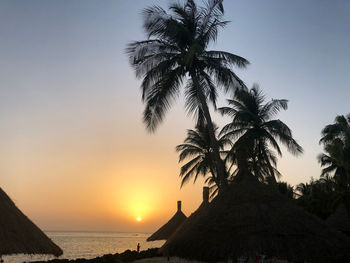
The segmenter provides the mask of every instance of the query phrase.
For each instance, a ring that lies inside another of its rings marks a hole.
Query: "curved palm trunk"
[[[263,152],[263,154],[266,160],[268,167],[268,168],[270,172],[270,178],[269,178],[272,185],[276,186],[277,188],[277,180],[276,180],[274,171],[271,165],[265,152]]]
[[[226,171],[224,163],[220,156],[218,143],[216,139],[213,125],[209,109],[207,103],[207,101],[202,91],[201,91],[199,82],[196,74],[192,72],[191,71],[190,75],[195,86],[197,90],[199,101],[200,101],[204,116],[206,120],[210,138],[211,145],[213,149],[213,153],[215,160],[215,161],[217,168],[217,175],[219,183],[218,184],[219,193],[227,187]]]
[[[237,150],[237,161],[238,173],[236,177],[236,180],[242,180],[242,179],[253,175],[249,172],[249,168],[247,159],[247,150],[241,146]]]
[[[214,171],[212,167],[210,167],[210,172],[212,175],[214,181],[217,186],[219,184],[217,176]]]
[[[270,178],[268,178],[269,182],[277,187],[277,182],[275,176],[274,170],[273,169],[266,153],[262,148],[260,144],[261,142],[258,140],[256,143],[258,148],[257,152],[257,156],[260,156],[266,160],[266,164],[268,169],[270,173]]]

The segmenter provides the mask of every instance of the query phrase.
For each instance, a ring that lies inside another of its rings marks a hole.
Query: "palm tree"
[[[328,175],[333,174],[335,179],[339,182],[340,182],[345,185],[350,183],[349,180],[349,175],[350,177],[349,171],[350,171],[346,166],[347,161],[348,163],[348,157],[344,154],[344,150],[342,146],[338,144],[334,144],[336,145],[328,145],[325,147],[325,151],[329,153],[328,155],[323,153],[322,152],[319,156],[318,154],[318,160],[321,166],[322,167],[326,167],[321,170],[321,177],[323,177]]]
[[[321,173],[322,181],[330,177],[333,181],[333,187],[334,189],[332,197],[333,205],[335,207],[340,203],[344,203],[349,212],[350,210],[350,113],[346,116],[342,115],[337,116],[334,123],[326,126],[322,131],[322,137],[319,143],[324,145],[324,151],[327,153],[323,153],[318,156],[318,160],[323,168]]]
[[[193,0],[188,0],[183,3],[173,3],[169,9],[169,13],[160,6],[149,7],[143,11],[144,21],[143,25],[148,37],[146,41],[137,41],[129,44],[127,50],[131,64],[135,68],[136,76],[143,79],[141,84],[142,98],[146,105],[143,116],[144,121],[149,131],[154,131],[177,96],[180,92],[182,84],[186,81],[185,90],[186,108],[188,112],[195,115],[197,119],[204,120],[207,124],[216,165],[218,170],[218,175],[224,183],[225,171],[224,164],[220,157],[218,142],[215,139],[215,134],[209,109],[208,102],[212,103],[216,108],[217,95],[218,87],[227,92],[239,86],[244,86],[243,82],[233,71],[234,66],[245,68],[249,63],[245,58],[227,52],[212,50],[208,50],[209,45],[216,41],[219,29],[224,27],[228,22],[223,20],[223,11],[222,0],[208,0],[205,6],[197,6]]]
[[[349,191],[344,191],[344,187],[336,180],[330,174],[326,174],[321,178],[317,180],[311,179],[310,183],[302,183],[297,186],[296,189],[298,192],[297,197],[298,195],[297,203],[311,213],[312,213],[323,219],[325,219],[329,216],[335,211],[339,204],[343,203],[347,208],[349,204],[348,199],[349,195]]]
[[[345,147],[350,147],[350,114],[346,115],[348,116],[340,115],[335,118],[335,123],[333,124],[327,125],[322,131],[322,136],[323,136],[320,141],[320,143],[327,144],[332,143],[335,141],[339,140],[343,143]]]
[[[276,169],[277,163],[277,159],[275,155],[269,148],[265,142],[262,147],[264,153],[267,157],[268,163],[262,154],[257,153],[256,155],[252,155],[251,158],[247,158],[246,163],[248,170],[263,183],[271,183],[271,178],[270,174],[275,175],[273,176],[279,178],[283,175]],[[231,149],[225,151],[225,162],[229,168],[228,171],[229,174],[228,179],[229,182],[234,180],[240,170],[237,166],[237,147],[232,147],[235,145],[231,142]],[[232,173],[231,170],[235,166],[236,168]],[[226,138],[225,136],[221,138]]]
[[[188,160],[181,168],[180,173],[180,177],[182,177],[181,187],[192,178],[195,183],[199,175],[204,177],[208,176],[205,182],[214,188],[221,184],[220,179],[217,175],[217,167],[216,167],[213,155],[213,150],[211,145],[210,138],[207,125],[197,125],[194,130],[190,129],[187,132],[187,136],[184,141],[184,143],[177,146],[176,151],[180,153],[179,156],[179,162],[183,162],[184,160]],[[224,155],[224,146],[230,142],[222,138],[216,138],[220,149],[220,153]],[[214,130],[216,135],[218,129],[214,123]]]
[[[229,106],[218,109],[223,114],[232,117],[232,122],[224,126],[221,132],[224,138],[235,140],[234,146],[231,151],[233,153],[240,149],[245,149],[247,156],[249,169],[256,175],[264,175],[266,180],[271,180],[276,183],[275,177],[278,175],[275,168],[277,160],[276,156],[270,149],[271,145],[280,157],[282,153],[277,140],[279,140],[292,154],[297,155],[303,152],[302,148],[293,138],[290,128],[280,120],[276,119],[271,119],[282,109],[287,110],[287,100],[274,99],[264,104],[265,97],[259,89],[258,85],[255,84],[251,89],[242,88],[235,91],[234,98],[228,100]],[[268,176],[265,175],[268,171]]]
[[[314,182],[312,178],[311,183],[301,183],[296,186],[296,191],[297,191],[296,195],[300,197],[305,196],[310,196],[311,194],[312,185]]]
[[[289,184],[286,182],[278,182],[277,185],[277,187],[280,193],[284,195],[290,199],[294,199],[295,194],[294,191],[294,187]]]
[[[323,153],[318,156],[318,160],[322,167],[326,167],[322,171],[321,176],[333,174],[335,180],[349,190],[350,184],[350,115],[349,113],[347,117],[341,115],[336,117],[334,124],[327,125],[322,131],[322,137],[320,141],[321,144],[324,144],[324,149],[327,154],[323,154]]]

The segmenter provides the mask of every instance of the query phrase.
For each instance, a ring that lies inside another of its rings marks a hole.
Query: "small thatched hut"
[[[344,258],[350,249],[350,240],[345,235],[330,228],[324,222],[295,205],[292,201],[283,196],[274,189],[257,181],[251,174],[239,178],[236,182],[229,186],[229,189],[218,196],[211,202],[205,212],[199,214],[197,219],[192,221],[188,220],[163,246],[160,250],[164,255],[177,256],[189,259],[214,262],[235,259],[241,256],[253,256],[259,254],[274,256],[285,260],[316,262],[331,262],[338,258]]]
[[[168,239],[187,218],[185,214],[181,211],[181,201],[177,201],[177,211],[173,217],[164,225],[154,233],[148,238],[147,237],[147,241],[164,240]]]
[[[29,219],[20,211],[4,191],[0,187],[0,258],[2,255],[19,254],[51,254],[55,256],[59,256],[64,252],[55,244]]]
[[[339,204],[335,212],[327,218],[326,223],[331,226],[340,231],[350,236],[350,218],[346,208],[344,204]]]

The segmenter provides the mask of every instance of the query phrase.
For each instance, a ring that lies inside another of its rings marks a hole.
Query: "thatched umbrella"
[[[147,239],[147,241],[164,240],[168,239],[177,229],[187,218],[185,214],[181,211],[181,201],[177,201],[177,207],[178,209],[174,216],[164,225],[154,233]]]
[[[346,208],[344,204],[340,204],[337,208],[335,212],[327,218],[326,223],[331,226],[340,231],[350,236],[350,218]]]
[[[55,256],[60,256],[64,252],[55,244],[28,218],[18,209],[14,203],[0,187],[0,256],[4,255],[17,254],[51,254]]]
[[[209,202],[209,187],[203,187],[203,198],[202,202],[196,211],[192,213],[188,219],[183,223],[186,224],[187,224],[192,221],[195,220],[201,216],[208,208],[210,203]]]
[[[293,201],[280,194],[272,188],[259,182],[251,175],[240,177],[228,189],[213,200],[206,211],[199,215],[197,219],[182,226],[163,246],[160,251],[165,255],[176,256],[191,259],[214,262],[237,258],[241,256],[252,256],[258,254],[270,255],[283,259],[296,261],[321,262],[330,262],[336,258],[344,257],[346,250],[350,251],[350,241],[345,235],[330,228],[324,222],[295,205]]]
[[[203,187],[203,198],[202,202],[198,208],[185,220],[182,225],[178,227],[176,231],[174,231],[172,235],[168,238],[170,239],[173,237],[172,236],[177,234],[177,232],[181,232],[183,228],[186,229],[189,224],[195,224],[200,217],[207,211],[210,203],[209,202],[209,187]]]

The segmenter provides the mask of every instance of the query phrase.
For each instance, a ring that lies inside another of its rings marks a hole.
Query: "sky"
[[[188,129],[193,128],[194,120],[186,114],[181,96],[168,113],[165,120],[154,134],[148,133],[142,121],[143,104],[141,100],[140,80],[136,79],[125,52],[126,45],[131,41],[146,39],[142,27],[141,9],[155,4],[167,7],[170,1],[143,0],[131,1],[113,0],[35,1],[1,0],[0,5],[0,118],[1,122],[0,141],[0,187],[7,192],[21,210],[44,230],[72,230],[153,232],[175,213],[177,200],[182,200],[184,214],[189,215],[201,204],[203,180],[198,180],[196,184],[189,183],[180,190],[179,167],[175,146],[182,142]],[[224,50],[244,57],[252,62],[246,70],[235,70],[248,86],[258,83],[268,99],[289,99],[289,109],[277,116],[293,130],[294,136],[306,152],[300,157],[291,156],[285,149],[278,165],[284,180],[293,185],[319,177],[320,168],[315,157],[323,150],[318,143],[322,127],[333,122],[336,115],[349,113],[350,81],[350,35],[348,31],[350,23],[350,2],[345,0],[298,0],[294,1],[276,0],[231,0],[225,2],[225,18],[231,22],[220,34],[217,42],[211,49]],[[213,119],[220,126],[228,122],[213,111]],[[219,105],[224,105],[228,97],[222,94]],[[141,216],[141,223],[135,220]]]

